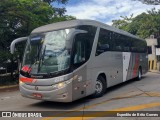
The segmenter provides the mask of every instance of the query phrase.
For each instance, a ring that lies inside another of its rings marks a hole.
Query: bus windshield
[[[62,71],[68,69],[70,65],[70,60],[71,56],[70,54],[71,48],[70,48],[66,46],[68,41],[67,37],[69,33],[73,28],[69,29],[66,29],[62,30],[54,31],[32,35],[29,37],[24,55],[22,70],[24,70],[26,73],[26,69],[27,67],[28,72],[32,74],[45,73],[53,73]]]

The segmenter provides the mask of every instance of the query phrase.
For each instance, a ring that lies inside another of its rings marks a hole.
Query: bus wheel
[[[95,94],[94,92],[93,97],[95,97],[95,98],[103,96],[105,92],[106,88],[106,83],[105,79],[101,76],[100,75],[97,79],[95,87]]]
[[[142,79],[142,70],[140,66],[138,70],[138,75],[137,79],[140,80]]]

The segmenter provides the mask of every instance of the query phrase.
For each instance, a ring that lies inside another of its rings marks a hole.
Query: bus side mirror
[[[29,38],[27,37],[20,37],[22,38],[18,38],[14,40],[13,40],[10,46],[10,50],[11,54],[14,54],[15,50],[15,44],[19,43],[20,42],[25,41]]]

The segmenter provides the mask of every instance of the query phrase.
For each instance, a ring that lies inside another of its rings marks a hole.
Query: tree
[[[53,8],[54,12],[54,15],[55,17],[60,16],[60,17],[64,16],[64,15],[66,11],[66,9],[64,7],[60,8],[53,7],[55,8]],[[42,0],[47,3],[51,6],[53,5],[50,5],[54,2],[58,2],[58,4],[65,4],[69,1],[67,0]]]
[[[63,14],[67,11],[64,8],[60,9],[56,8],[51,5],[52,2],[57,2],[60,4],[66,4],[68,0],[0,0],[0,52],[3,53],[9,50],[9,47],[11,43],[11,41],[15,39],[16,38],[24,36],[28,36],[33,29],[40,26],[51,23],[55,22],[68,20],[72,19],[76,19],[74,17],[65,15]],[[1,57],[2,53],[1,55],[0,53],[0,59]],[[22,51],[24,50],[19,50]]]
[[[43,1],[48,3],[49,4],[53,3],[54,2],[63,3],[61,4],[65,4],[69,1],[67,0],[43,0]]]
[[[119,20],[112,20],[113,24],[111,25],[120,29],[126,30],[127,32],[127,27],[130,22],[131,24],[133,17],[133,13],[130,17],[124,16],[119,16],[122,18]]]
[[[126,17],[120,20],[113,20],[113,26],[114,26],[129,32],[132,34],[137,35],[143,38],[149,37],[152,34],[156,35],[156,32],[157,34],[160,28],[160,10],[155,11],[157,10],[155,8],[153,9],[146,12],[148,13],[143,13],[133,18],[127,19],[126,18]]]
[[[17,37],[25,36],[29,34],[31,30],[40,25],[42,25],[48,22],[51,18],[53,14],[53,11],[51,7],[47,5],[47,3],[42,2],[39,0],[34,0],[34,3],[33,0],[3,0],[5,1],[0,1],[0,19],[1,17],[0,24],[1,31],[0,33],[1,39],[0,41],[6,42],[4,43],[3,43],[5,47],[4,49],[6,48],[5,43],[8,47],[8,43],[10,43],[10,41]]]
[[[61,9],[55,8],[50,5],[51,2],[60,2],[64,4],[68,1],[66,0],[24,0],[1,0],[0,3],[0,37],[0,49],[6,49],[6,47],[9,47],[11,41],[16,38],[29,35],[32,30],[37,27],[43,25],[54,22],[62,21],[66,20],[75,19],[74,17],[65,15],[63,14],[66,12],[64,8],[63,10]]]
[[[145,4],[152,5],[160,5],[160,0],[132,0],[135,1],[140,1]]]

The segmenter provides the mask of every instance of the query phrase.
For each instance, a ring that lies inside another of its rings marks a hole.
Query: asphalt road
[[[65,103],[49,102],[31,99],[25,98],[22,97],[19,91],[1,92],[0,93],[0,111],[59,111],[61,116],[62,115],[67,116],[71,114],[75,111],[82,111],[78,113],[80,114],[87,115],[89,115],[89,117],[83,117],[82,119],[82,115],[79,116],[81,117],[63,117],[54,118],[56,117],[36,118],[24,118],[23,119],[24,120],[32,119],[41,120],[50,120],[54,119],[71,120],[78,120],[87,119],[98,120],[96,119],[103,120],[136,120],[148,120],[152,119],[157,120],[155,119],[160,120],[160,116],[158,117],[105,117],[101,117],[109,113],[101,112],[98,111],[116,111],[120,112],[119,115],[122,115],[120,111],[127,111],[125,112],[132,111],[160,111],[160,74],[154,73],[146,73],[148,74],[144,75],[142,80],[141,81],[137,81],[134,79],[119,85],[117,85],[108,89],[106,93],[103,97],[94,99],[90,97],[87,97],[76,101],[71,103]],[[18,120],[23,118],[1,118],[0,119],[9,120],[9,119],[14,120],[12,119]],[[93,113],[89,112],[91,111],[96,111]],[[68,111],[72,111],[72,112],[66,112]]]

